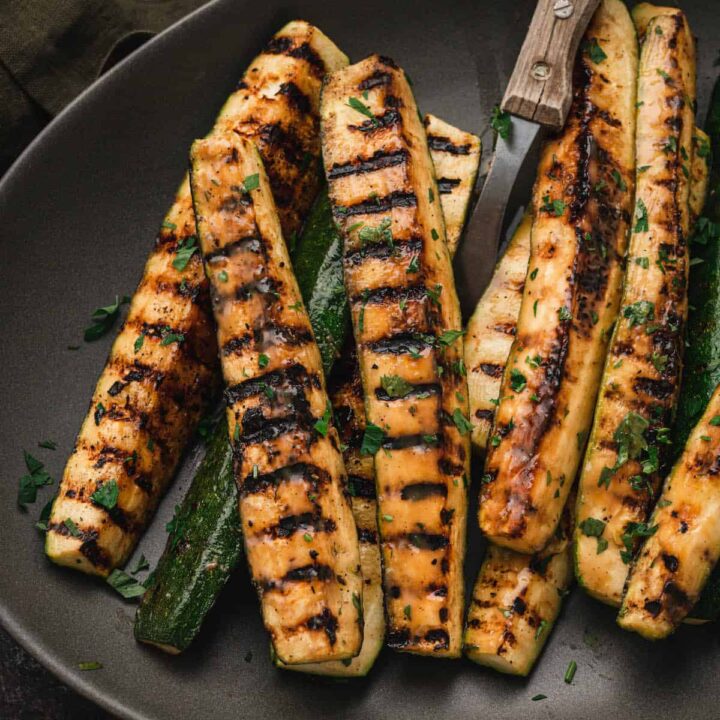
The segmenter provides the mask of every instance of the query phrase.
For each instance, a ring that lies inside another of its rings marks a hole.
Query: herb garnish
[[[384,431],[378,426],[372,423],[367,423],[364,433],[360,450],[361,455],[375,455],[380,448],[384,439]]]
[[[367,117],[373,122],[373,124],[377,125],[377,120],[374,114],[367,105],[366,105],[356,97],[350,97],[347,103],[349,107]]]
[[[197,243],[197,239],[193,234],[181,240],[177,247],[176,256],[172,263],[173,267],[180,272],[185,270],[193,254],[199,250]]]
[[[491,127],[503,140],[507,140],[510,135],[512,127],[512,119],[510,113],[502,111],[498,105],[495,105],[492,110],[490,123]]]
[[[596,38],[593,39],[584,43],[583,49],[593,63],[598,64],[602,63],[607,57],[607,55],[599,44]]]
[[[53,480],[44,468],[44,464],[38,460],[27,451],[23,451],[25,463],[28,473],[20,478],[17,501],[19,506],[22,510],[26,510],[26,504],[31,504],[35,502],[37,498],[37,488],[53,484]]]
[[[111,510],[116,507],[119,494],[119,487],[116,479],[109,480],[111,481],[100,484],[90,497],[92,501],[108,510]]]
[[[522,392],[525,388],[527,384],[527,380],[523,374],[515,368],[512,368],[510,375],[510,385],[511,389],[517,393]]]
[[[330,402],[328,401],[324,412],[322,417],[314,423],[314,428],[318,433],[324,437],[326,437],[328,433],[330,421],[332,417],[332,410]]]
[[[398,375],[385,375],[381,377],[381,386],[390,397],[395,398],[403,398],[412,392],[414,386]]]
[[[97,308],[93,313],[91,317],[92,325],[84,330],[84,341],[89,342],[94,341],[105,335],[112,327],[118,317],[121,306],[130,302],[130,298],[127,296],[120,297],[116,295],[115,302],[107,306]]]
[[[454,423],[461,434],[467,434],[471,432],[473,428],[472,425],[459,408],[456,408],[453,412],[452,418]]]
[[[106,582],[121,595],[124,599],[130,599],[142,596],[146,590],[145,586],[120,569],[114,569],[111,574],[107,577]]]

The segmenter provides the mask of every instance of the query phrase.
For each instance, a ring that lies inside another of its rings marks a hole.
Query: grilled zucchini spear
[[[350,658],[359,652],[362,639],[362,587],[356,529],[347,495],[343,488],[345,472],[325,386],[319,350],[291,266],[267,177],[260,156],[251,142],[232,133],[194,142],[191,152],[191,186],[203,260],[209,277],[228,408],[228,423],[235,456],[235,475],[238,486],[243,537],[252,579],[260,596],[264,621],[279,659],[288,664]]]
[[[396,649],[423,654],[458,656],[461,645],[467,473],[469,457],[467,406],[459,312],[435,178],[424,131],[410,87],[402,71],[389,59],[373,56],[326,79],[321,106],[323,154],[333,212],[345,238],[345,276],[363,384],[368,422],[364,435],[363,452],[374,455],[389,644]]]
[[[516,331],[528,266],[532,220],[532,213],[528,210],[513,234],[505,251],[499,260],[491,280],[468,323],[465,344],[465,363],[467,368],[470,410],[473,423],[472,442],[474,449],[485,451],[500,393],[501,380]]]
[[[571,548],[573,502],[574,498],[571,493],[554,537],[546,547],[537,554],[529,555],[493,545],[489,546],[476,583],[469,608],[465,636],[465,651],[470,660],[505,673],[524,676],[530,672],[552,630],[565,594],[571,583],[573,575]]]
[[[651,18],[644,34],[639,72],[637,123],[637,184],[633,231],[630,243],[621,313],[611,341],[594,422],[580,480],[575,537],[576,571],[579,583],[595,598],[618,605],[637,540],[649,532],[647,517],[660,481],[660,469],[669,435],[668,427],[678,390],[687,307],[689,204],[689,182],[694,122],[692,105],[695,95],[694,43],[682,11],[676,9]]]
[[[715,391],[702,417],[691,433],[683,453],[667,479],[659,500],[643,534],[646,539],[631,570],[618,618],[618,625],[650,639],[665,638],[682,622],[696,601],[720,555],[720,483],[718,476],[720,449],[720,386]]]
[[[188,439],[217,388],[217,353],[207,297],[207,284],[196,248],[196,230],[188,182],[186,176],[165,219],[122,328],[100,378],[61,483],[48,526],[46,552],[52,561],[103,577],[127,560],[173,475]],[[284,232],[289,236],[297,230],[320,185],[317,116],[321,79],[325,73],[347,64],[347,59],[319,29],[300,21],[288,23],[256,58],[221,111],[212,133],[231,128],[255,141],[267,165]]]
[[[574,100],[564,130],[544,148],[534,191],[530,259],[516,335],[501,384],[500,401],[489,446],[481,494],[480,526],[492,542],[529,554],[543,549],[554,533],[576,474],[590,423],[609,335],[619,305],[625,249],[633,197],[635,76],[637,71],[635,33],[625,5],[619,0],[604,0],[588,26],[583,49],[576,63]]]

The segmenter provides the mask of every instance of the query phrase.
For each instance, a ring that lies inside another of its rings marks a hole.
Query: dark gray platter
[[[42,539],[32,525],[51,489],[25,516],[15,508],[17,480],[23,473],[23,447],[42,458],[58,479],[111,342],[111,336],[89,346],[80,340],[92,309],[134,288],[158,225],[182,175],[190,140],[205,134],[222,101],[263,42],[286,21],[300,16],[321,26],[355,61],[376,50],[393,57],[411,73],[422,109],[486,136],[490,108],[500,98],[534,6],[533,0],[440,2],[409,0],[351,2],[293,1],[280,3],[218,0],[184,20],[123,63],[76,101],[36,140],[0,184],[0,366],[1,433],[0,464],[0,620],[15,637],[62,679],[118,716],[133,718],[391,718],[547,718],[630,717],[634,718],[717,717],[717,679],[720,669],[717,627],[683,628],[665,643],[652,645],[614,627],[614,613],[574,591],[539,664],[529,681],[505,677],[463,661],[440,661],[384,653],[368,680],[339,683],[274,670],[268,661],[268,645],[244,570],[229,585],[196,646],[176,659],[136,645],[132,637],[133,604],[125,603],[102,583],[50,565],[42,554]],[[705,116],[720,36],[720,11],[706,0],[684,2],[699,41],[699,117]],[[154,565],[161,551],[167,522],[200,456],[194,448],[140,547]],[[475,575],[482,550],[476,532],[472,536],[468,575]],[[564,670],[573,658],[579,666],[572,686],[563,683]],[[56,453],[34,449],[46,436],[59,442]],[[79,672],[78,661],[102,661],[102,671]],[[548,699],[531,702],[541,692]]]

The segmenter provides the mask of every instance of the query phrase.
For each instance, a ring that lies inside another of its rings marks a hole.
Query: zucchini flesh
[[[472,443],[476,450],[485,451],[500,392],[501,380],[516,330],[527,272],[532,221],[532,215],[528,210],[514,232],[505,251],[499,260],[491,280],[468,323],[465,344],[465,363],[467,367],[470,411],[473,422]]]
[[[477,176],[481,152],[481,142],[477,136],[459,129],[429,113],[424,119],[428,145],[436,173],[437,185],[445,221],[447,243],[451,257],[455,254],[465,222]]]
[[[432,162],[412,92],[402,71],[388,58],[375,56],[328,76],[321,103],[323,156],[333,213],[345,239],[344,272],[365,397],[368,424],[366,448],[374,454],[389,644],[398,650],[440,656],[460,655],[463,602],[463,565],[467,501],[465,483],[468,474],[467,391],[463,370],[459,311]]]
[[[516,334],[501,385],[500,400],[488,449],[480,502],[480,526],[492,542],[525,553],[537,552],[545,546],[554,533],[575,478],[591,419],[609,336],[619,306],[627,232],[632,208],[634,153],[633,145],[636,62],[634,27],[621,0],[603,0],[587,29],[585,48],[597,42],[606,56],[599,67],[585,52],[577,58],[573,102],[564,131],[544,147],[534,191],[530,258]]]
[[[551,632],[560,610],[563,598],[571,584],[573,576],[571,545],[573,501],[571,494],[555,536],[547,546],[537,554],[529,555],[493,545],[489,546],[475,585],[469,610],[465,635],[465,653],[472,661],[508,674],[527,676],[531,670]]]
[[[618,617],[618,624],[624,629],[636,632],[648,639],[666,638],[683,621],[697,599],[720,555],[720,482],[718,478],[718,458],[720,454],[720,386],[715,391],[702,417],[691,433],[682,455],[671,471],[648,525],[647,537],[631,569]]]
[[[170,536],[165,550],[155,570],[153,583],[145,593],[136,614],[134,632],[136,640],[154,645],[171,654],[178,654],[187,648],[197,634],[204,619],[240,558],[242,546],[240,524],[237,508],[237,493],[232,467],[232,455],[229,449],[226,421],[222,421],[213,433],[205,456],[176,514],[182,521],[180,533]]]
[[[252,580],[260,596],[263,619],[278,657],[287,664],[351,658],[359,652],[362,640],[362,581],[356,529],[345,488],[345,471],[325,387],[320,354],[293,272],[269,184],[259,153],[251,142],[233,133],[194,142],[191,152],[191,187],[203,259],[210,283],[224,378],[229,430],[234,454],[243,538]]]
[[[182,270],[175,266],[178,249],[193,244],[196,231],[189,185],[185,177],[165,218],[123,326],[111,350],[64,473],[48,525],[46,552],[51,561],[103,577],[126,562],[174,474],[185,446],[218,386],[217,351],[207,295],[209,290],[197,252]],[[213,134],[229,128],[254,139],[267,162],[271,184],[279,200],[281,221],[288,238],[297,230],[320,186],[317,117],[321,81],[324,73],[347,64],[347,59],[320,30],[300,20],[284,26],[254,61],[216,119]],[[120,488],[117,506],[110,512],[90,499],[95,490],[114,479]],[[78,529],[71,534],[65,520],[71,520]],[[166,342],[171,337],[183,337],[181,342]]]
[[[580,584],[593,596],[609,604],[619,605],[631,557],[659,486],[672,410],[677,396],[683,348],[683,333],[687,312],[687,240],[689,227],[688,180],[694,121],[691,101],[694,97],[694,59],[692,38],[681,10],[670,15],[662,14],[650,20],[642,47],[638,87],[637,136],[637,193],[634,226],[629,251],[621,314],[612,337],[590,440],[580,479],[575,537],[576,574]]]

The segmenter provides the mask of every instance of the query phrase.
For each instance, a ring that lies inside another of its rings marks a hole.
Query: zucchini
[[[203,260],[210,283],[223,375],[245,551],[252,579],[260,598],[263,619],[278,657],[287,664],[349,659],[359,653],[362,640],[362,581],[356,528],[345,487],[345,471],[325,385],[320,354],[292,269],[268,179],[259,153],[252,142],[232,132],[194,142],[191,151],[191,188]]]
[[[197,634],[204,619],[240,558],[242,545],[239,516],[237,510],[237,493],[232,467],[232,456],[228,445],[227,424],[224,419],[213,433],[204,458],[185,497],[176,512],[177,530],[170,535],[164,552],[153,574],[153,582],[144,595],[136,614],[134,630],[135,638],[139,641],[154,645],[171,654],[178,654],[187,648]]]
[[[672,633],[687,615],[698,597],[720,555],[720,525],[717,521],[720,511],[720,481],[718,477],[718,458],[720,454],[720,385],[713,394],[703,415],[691,433],[681,456],[670,473],[651,518],[643,528],[642,536],[647,538],[631,568],[617,623],[624,629],[636,632],[648,639],[662,639]]]
[[[500,391],[501,380],[516,330],[528,265],[532,216],[528,210],[514,232],[505,251],[499,260],[491,280],[468,323],[465,346],[465,362],[468,373],[470,411],[473,422],[472,442],[475,450],[485,451]]]
[[[446,228],[446,238],[451,257],[455,254],[465,222],[477,177],[481,153],[481,143],[478,137],[455,127],[435,116],[428,114],[424,119],[428,145],[434,166]]]
[[[473,591],[472,601],[469,608],[465,637],[465,652],[470,660],[508,674],[526,676],[530,672],[552,630],[573,577],[571,546],[573,499],[571,494],[555,534],[549,544],[537,554],[529,555],[493,545],[489,546]]]
[[[692,104],[695,96],[693,39],[681,10],[653,17],[647,26],[642,47],[638,86],[637,137],[637,193],[634,226],[629,249],[621,316],[614,331],[602,381],[600,396],[580,480],[575,536],[576,575],[581,586],[594,597],[609,604],[619,605],[630,561],[660,483],[669,437],[669,426],[678,390],[683,348],[683,334],[687,311],[689,204],[689,169],[694,123]]]
[[[333,213],[345,239],[344,272],[363,385],[368,422],[364,450],[374,455],[389,645],[398,650],[456,658],[461,649],[465,536],[469,450],[466,383],[463,371],[460,319],[434,170],[416,105],[404,73],[390,59],[374,56],[329,76],[322,91],[321,119],[323,155]]]
[[[194,252],[196,230],[188,181],[186,176],[163,223],[125,321],[95,389],[89,409],[64,472],[48,525],[46,552],[51,561],[104,577],[127,561],[172,477],[187,443],[218,386],[217,350],[208,300],[208,288],[198,254]],[[318,158],[317,113],[322,75],[347,63],[347,59],[319,29],[300,21],[289,23],[277,33],[253,63],[221,111],[212,133],[231,128],[255,141],[265,159],[286,236],[292,236],[316,194],[320,181]],[[119,490],[117,501],[110,509],[92,500],[95,492],[114,482]]]
[[[603,0],[586,31],[584,48],[601,46],[604,56],[600,64],[596,53],[581,52],[576,63],[574,100],[564,130],[544,147],[534,190],[530,261],[515,338],[502,379],[499,404],[487,453],[480,503],[480,527],[492,542],[527,554],[541,550],[553,536],[577,472],[590,423],[611,328],[619,307],[627,232],[631,215],[633,190],[636,53],[635,32],[625,5],[619,0]]]

